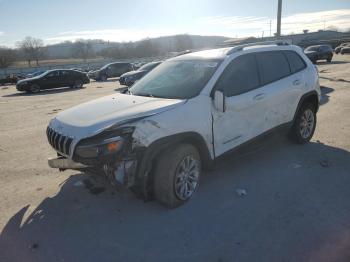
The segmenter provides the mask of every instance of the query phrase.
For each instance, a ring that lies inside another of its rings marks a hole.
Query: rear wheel
[[[294,123],[291,129],[290,133],[290,137],[292,141],[298,144],[304,144],[310,141],[314,133],[316,126],[317,119],[316,115],[316,111],[315,107],[311,104],[305,104],[300,108],[298,112]]]
[[[29,91],[32,93],[36,93],[40,92],[40,86],[36,84],[34,84],[30,86]]]
[[[201,172],[201,162],[199,154],[196,148],[189,144],[181,144],[173,148],[172,148],[162,153],[157,162],[155,170],[154,181],[154,190],[155,198],[161,203],[169,208],[174,208],[183,204],[191,198],[197,189]]]
[[[83,82],[80,80],[76,80],[73,86],[71,87],[74,88],[78,89],[83,87]]]

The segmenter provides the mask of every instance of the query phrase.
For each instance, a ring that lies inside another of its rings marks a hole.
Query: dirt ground
[[[50,119],[58,112],[80,103],[115,92],[119,86],[115,79],[105,83],[93,82],[81,90],[63,89],[32,95],[18,93],[13,85],[0,88],[0,261],[196,261],[299,261],[350,261],[350,56],[335,55],[333,63],[318,63],[323,93],[316,132],[311,142],[304,146],[293,145],[283,136],[273,136],[254,149],[243,154],[235,154],[220,161],[214,170],[204,174],[198,191],[190,202],[175,210],[168,210],[154,202],[145,203],[126,190],[113,188],[100,179],[73,171],[59,172],[48,167],[47,158],[55,155],[46,140],[45,129]],[[237,196],[236,189],[246,189],[247,196]]]

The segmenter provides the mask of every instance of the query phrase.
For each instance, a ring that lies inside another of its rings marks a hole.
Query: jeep
[[[164,62],[123,93],[117,93],[73,107],[60,113],[50,121],[47,131],[48,140],[59,156],[48,160],[50,167],[59,169],[96,170],[106,175],[112,182],[121,184],[146,199],[155,199],[169,208],[174,208],[183,204],[191,198],[198,187],[202,169],[211,167],[216,159],[270,132],[277,130],[288,130],[288,135],[295,143],[305,144],[312,138],[316,125],[316,115],[321,95],[317,70],[300,48],[283,41],[275,41],[220,48],[190,53],[170,59]]]

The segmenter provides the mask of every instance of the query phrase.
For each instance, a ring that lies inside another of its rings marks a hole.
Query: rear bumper
[[[48,164],[51,168],[62,169],[72,169],[76,170],[85,169],[89,167],[89,166],[79,163],[75,162],[72,160],[65,158],[49,158],[48,160]]]

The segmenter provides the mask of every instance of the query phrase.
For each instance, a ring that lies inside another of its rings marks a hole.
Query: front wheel
[[[305,104],[300,108],[298,112],[294,123],[291,129],[290,133],[290,137],[292,141],[298,144],[304,144],[310,141],[314,133],[316,126],[317,119],[316,115],[316,111],[315,107],[311,104]]]
[[[327,60],[327,62],[331,62],[332,61],[332,57],[328,57]]]
[[[36,84],[34,84],[30,86],[29,91],[32,93],[36,93],[40,92],[40,86]]]
[[[191,198],[197,189],[201,172],[201,160],[197,149],[193,146],[189,144],[181,144],[173,148],[172,148],[162,153],[157,162],[154,177],[154,193],[157,200],[168,208],[175,208],[185,203]]]
[[[107,76],[106,75],[102,75],[100,79],[101,79],[102,83],[103,82],[107,81]]]

